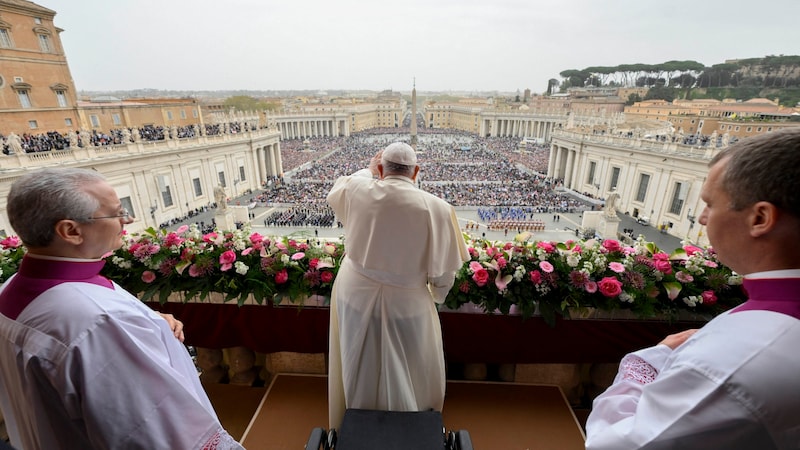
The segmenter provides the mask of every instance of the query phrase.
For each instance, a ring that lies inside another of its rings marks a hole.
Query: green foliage
[[[227,98],[223,104],[228,108],[232,108],[238,111],[252,111],[275,110],[281,106],[276,103],[263,101],[249,96],[240,95]]]

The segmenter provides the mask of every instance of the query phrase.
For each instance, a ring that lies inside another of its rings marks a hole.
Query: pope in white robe
[[[453,284],[456,272],[468,258],[467,248],[458,224],[454,208],[443,200],[417,188],[413,182],[419,169],[414,150],[405,143],[394,143],[373,158],[373,164],[382,179],[373,178],[375,170],[364,169],[350,176],[340,177],[326,198],[345,228],[345,256],[335,282],[331,301],[329,373],[329,419],[331,428],[339,428],[345,411],[349,408],[403,411],[441,410],[444,402],[445,382],[445,365],[437,304],[442,303]],[[411,169],[402,176],[403,167]]]

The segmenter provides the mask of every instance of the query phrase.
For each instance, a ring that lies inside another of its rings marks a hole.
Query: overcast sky
[[[565,0],[410,0],[394,2],[369,0],[33,0],[57,12],[55,25],[65,30],[61,35],[76,88],[85,91],[145,88],[187,90],[251,89],[258,90],[320,89],[357,89],[410,91],[415,76],[419,91],[546,91],[547,81],[567,69],[639,63],[653,64],[673,60],[694,60],[709,66],[729,59],[800,54],[800,0]]]

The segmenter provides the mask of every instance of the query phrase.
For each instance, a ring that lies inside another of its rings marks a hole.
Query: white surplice
[[[49,289],[34,299],[14,321],[0,313],[0,360],[18,362],[0,367],[0,402],[12,444],[19,449],[117,449],[121,448],[158,449],[241,448],[222,428],[198,378],[197,372],[183,344],[175,338],[165,320],[115,283],[113,289],[88,283],[66,282]]]
[[[719,315],[673,351],[665,345],[658,345],[629,354],[621,362],[619,372],[612,385],[594,401],[586,426],[586,448],[590,450],[654,449],[740,449],[745,450],[800,449],[800,359],[797,348],[800,343],[800,320],[792,315],[761,309],[744,309]],[[800,301],[800,289],[793,288],[773,297],[787,303]],[[746,278],[745,285],[752,299],[756,291],[761,300],[771,300],[771,289],[748,287]],[[800,275],[800,271],[791,271],[794,276]]]
[[[441,330],[436,304],[443,302],[454,281],[455,273],[468,258],[467,248],[453,207],[441,199],[416,188],[409,178],[391,175],[382,180],[373,180],[367,169],[353,175],[339,178],[326,199],[344,225],[346,255],[335,281],[331,302],[329,374],[329,419],[331,428],[339,428],[346,408],[404,411],[441,410],[444,402],[445,372]]]

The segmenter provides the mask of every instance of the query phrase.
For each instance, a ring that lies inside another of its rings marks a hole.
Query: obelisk
[[[410,126],[410,145],[416,152],[418,139],[417,138],[417,104],[415,82],[415,77],[412,90],[412,97],[411,101],[412,105],[412,114]]]

